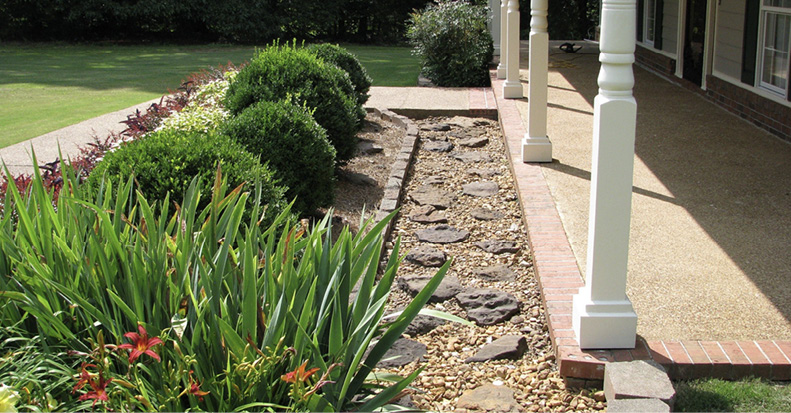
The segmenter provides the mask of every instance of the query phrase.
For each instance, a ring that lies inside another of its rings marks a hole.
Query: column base
[[[552,162],[552,144],[547,137],[532,138],[525,136],[522,141],[522,159],[524,163],[533,162]]]
[[[497,78],[500,79],[506,79],[506,69],[505,65],[502,61],[502,54],[501,57],[501,63],[498,64],[497,71]]]
[[[629,300],[619,301],[608,301],[594,302],[587,299],[584,288],[573,299],[573,312],[572,323],[581,349],[628,349],[635,348],[636,338],[637,316]]]
[[[518,81],[514,82],[505,81],[503,87],[503,94],[504,98],[512,99],[516,99],[523,98],[523,88],[521,82]]]

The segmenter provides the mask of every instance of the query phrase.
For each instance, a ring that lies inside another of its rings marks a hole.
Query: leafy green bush
[[[87,410],[94,402],[111,411],[235,411],[239,410],[372,411],[386,404],[417,376],[420,370],[405,378],[388,378],[390,385],[370,382],[369,373],[428,300],[450,266],[448,262],[400,314],[383,324],[384,309],[400,262],[398,240],[382,272],[378,273],[384,228],[394,214],[373,226],[366,224],[355,237],[345,228],[335,242],[329,229],[330,216],[311,228],[292,226],[287,209],[267,228],[243,218],[247,198],[261,196],[214,185],[208,208],[198,209],[201,187],[198,178],[192,181],[176,211],[166,205],[158,212],[134,192],[131,180],[92,196],[72,175],[65,177],[70,196],[59,197],[56,208],[38,176],[24,197],[11,185],[6,202],[7,213],[0,222],[0,271],[14,277],[0,277],[0,291],[5,304],[0,307],[0,325],[18,325],[26,337],[39,337],[41,353],[65,344],[78,367],[74,396],[84,402],[73,410]],[[254,203],[252,217],[259,209]]]
[[[360,128],[360,121],[364,116],[364,111],[356,99],[354,89],[346,73],[334,65],[323,62],[308,50],[291,45],[282,46],[275,44],[260,51],[247,66],[242,69],[230,85],[226,98],[226,107],[234,114],[239,114],[247,107],[261,101],[277,101],[293,97],[297,102],[315,110],[314,117],[319,124],[327,130],[328,138],[337,151],[336,160],[342,162],[350,159],[356,154],[357,140],[356,134]]]
[[[414,54],[421,58],[423,74],[438,86],[456,87],[469,86],[484,86],[490,84],[487,67],[493,56],[493,42],[487,27],[487,10],[485,6],[471,4],[466,1],[439,0],[436,4],[429,4],[423,11],[411,14],[407,36],[414,47]]]
[[[332,63],[348,73],[357,95],[357,102],[362,105],[367,101],[369,97],[368,92],[372,83],[372,79],[368,76],[367,72],[355,55],[340,46],[326,43],[312,44],[308,48],[320,58],[327,62]]]
[[[327,139],[325,130],[319,126],[308,111],[287,101],[272,102],[263,101],[247,108],[224,125],[222,132],[237,141],[271,168],[281,183],[287,187],[286,198],[290,200],[295,198],[294,209],[299,212],[312,212],[315,208],[330,206],[334,198],[334,188],[335,150]]]
[[[285,204],[283,196],[285,189],[277,185],[271,171],[241,145],[227,136],[215,134],[190,133],[167,129],[148,134],[144,138],[133,141],[107,154],[91,173],[89,180],[93,187],[98,187],[104,178],[111,178],[114,182],[123,181],[134,175],[138,188],[149,201],[164,201],[167,195],[174,199],[180,197],[187,188],[193,178],[197,176],[203,182],[211,182],[220,164],[222,175],[233,188],[246,183],[248,188],[259,183],[262,188],[260,205],[268,205],[267,223],[282,210]],[[201,208],[208,204],[208,198],[200,203]]]

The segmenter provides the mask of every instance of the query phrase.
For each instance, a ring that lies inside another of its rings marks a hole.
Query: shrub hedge
[[[487,67],[493,56],[493,40],[487,28],[487,7],[480,5],[475,5],[465,1],[438,0],[437,3],[428,5],[425,10],[411,14],[407,36],[414,47],[414,54],[421,58],[423,74],[438,86],[453,87],[476,86],[486,86],[489,82]]]
[[[226,108],[233,114],[239,114],[247,107],[261,101],[276,101],[292,98],[299,104],[314,109],[314,117],[319,124],[326,129],[329,140],[336,149],[336,160],[341,163],[352,158],[356,154],[357,140],[356,134],[360,128],[360,119],[364,117],[364,110],[358,102],[348,75],[338,67],[324,62],[311,52],[294,44],[284,46],[273,44],[257,53],[250,63],[241,70],[229,87],[225,101]]]
[[[211,183],[219,165],[229,186],[233,188],[246,183],[248,190],[258,184],[262,186],[260,204],[268,206],[266,222],[270,222],[285,206],[284,195],[285,189],[276,184],[276,178],[269,168],[261,164],[257,158],[245,150],[243,146],[227,136],[214,133],[206,134],[185,132],[168,129],[148,134],[145,138],[136,140],[121,146],[116,150],[106,154],[89,176],[88,180],[94,188],[98,188],[104,178],[111,178],[112,182],[124,181],[134,174],[140,192],[151,202],[164,200],[167,195],[172,199],[179,199],[196,176],[204,183]],[[209,203],[209,199],[202,199],[198,206],[203,207]]]
[[[327,139],[325,130],[318,125],[306,108],[299,107],[288,101],[271,102],[263,101],[245,109],[237,116],[229,120],[222,128],[222,132],[239,142],[250,152],[271,168],[282,184],[287,187],[286,198],[290,200],[296,198],[294,209],[298,212],[311,212],[316,208],[330,206],[334,198],[334,188],[335,150]]]
[[[320,58],[327,62],[334,64],[346,72],[347,72],[356,92],[358,103],[362,105],[366,102],[370,96],[368,95],[372,82],[365,69],[360,63],[356,56],[344,48],[337,45],[326,43],[312,44],[308,48]]]

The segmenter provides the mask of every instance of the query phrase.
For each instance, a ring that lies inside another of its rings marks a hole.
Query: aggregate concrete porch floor
[[[638,334],[648,340],[791,340],[791,145],[723,110],[698,95],[641,68],[635,67],[636,83],[634,93],[638,106],[634,181],[627,292],[638,315]],[[591,42],[578,54],[564,54],[554,42],[550,47],[548,134],[553,144],[553,163],[540,165],[582,274],[586,264],[593,114],[593,100],[597,92],[598,52]],[[523,41],[521,79],[527,96],[527,51]],[[527,125],[527,98],[516,101],[524,125]]]

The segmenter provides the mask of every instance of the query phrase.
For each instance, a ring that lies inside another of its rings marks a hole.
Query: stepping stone
[[[473,137],[470,133],[462,130],[457,130],[450,132],[446,135],[453,137],[459,140],[465,139],[469,139]]]
[[[480,241],[473,244],[477,246],[484,250],[493,254],[513,253],[518,252],[520,248],[516,241],[496,240],[490,240],[488,241]]]
[[[458,400],[456,406],[457,411],[470,411],[493,412],[504,412],[515,413],[522,410],[514,398],[514,391],[504,385],[496,386],[492,384],[485,384],[472,390],[466,390]]]
[[[442,124],[431,124],[420,127],[424,130],[438,132],[448,131],[452,130],[450,125],[445,123],[440,123]]]
[[[423,182],[424,185],[440,185],[445,183],[445,179],[441,176],[433,175],[434,176],[427,177]]]
[[[412,250],[406,255],[405,259],[410,262],[426,267],[441,267],[447,260],[446,252],[427,246],[419,246]]]
[[[411,336],[415,336],[421,334],[425,334],[446,323],[446,321],[442,319],[436,317],[425,315],[419,314],[407,327],[405,330],[405,333]]]
[[[491,360],[507,359],[516,360],[520,358],[528,348],[527,340],[524,336],[508,335],[500,338],[484,346],[474,355],[466,359],[464,363],[479,362],[483,362]]]
[[[455,159],[456,159],[465,163],[488,162],[492,160],[490,155],[486,152],[470,151],[472,152],[454,152],[449,155]]]
[[[417,341],[401,338],[394,342],[390,349],[385,353],[377,365],[377,367],[384,368],[402,367],[414,361],[421,360],[427,352],[427,346]]]
[[[467,317],[471,320],[482,326],[486,326],[493,325],[506,320],[519,312],[519,303],[517,299],[509,293],[497,290],[485,289],[478,289],[463,293],[459,293],[456,298],[467,313]]]
[[[653,398],[660,400],[672,408],[674,404],[676,393],[672,384],[664,368],[658,363],[652,360],[640,360],[636,361],[609,363],[605,366],[604,383],[604,393],[608,402],[616,399]]]
[[[373,178],[367,175],[360,173],[348,171],[341,171],[340,177],[344,180],[355,185],[376,186],[378,185],[378,182]]]
[[[485,135],[480,137],[463,139],[458,141],[457,143],[462,146],[474,148],[479,148],[484,146],[488,144],[489,140]]]
[[[422,185],[422,186],[413,191],[410,195],[414,201],[420,205],[430,205],[439,210],[448,209],[455,200],[455,195],[449,192],[427,185]]]
[[[427,224],[446,223],[448,222],[447,218],[442,212],[438,212],[434,206],[430,205],[424,205],[414,209],[411,215],[409,215],[409,219],[415,222]]]
[[[472,196],[485,197],[492,196],[497,194],[499,190],[499,186],[497,183],[490,181],[481,181],[462,185],[463,194]]]
[[[460,230],[445,224],[441,224],[430,228],[416,231],[416,235],[419,241],[441,244],[457,243],[465,240],[469,237],[469,232],[465,230]]]
[[[504,214],[498,211],[493,210],[485,208],[477,208],[471,211],[471,216],[476,219],[481,220],[488,221],[497,220],[503,218]]]
[[[469,175],[476,175],[483,178],[491,178],[495,176],[501,175],[500,171],[493,169],[471,168],[466,171]]]
[[[457,277],[453,276],[445,276],[429,300],[429,302],[436,303],[440,303],[448,300],[456,296],[464,290]],[[431,277],[427,276],[402,276],[397,280],[397,285],[413,297],[417,295],[426,285],[430,281]]]
[[[480,267],[473,269],[473,274],[484,280],[491,281],[515,281],[516,275],[508,266],[502,265],[496,265],[494,266],[490,266]]]
[[[658,399],[615,399],[607,402],[607,413],[643,413],[670,413],[670,406]]]
[[[466,117],[462,116],[455,116],[448,120],[447,124],[464,128],[472,128],[476,126],[476,122],[475,118]]]
[[[454,148],[453,144],[449,142],[437,141],[430,141],[422,144],[422,149],[431,152],[440,152],[438,153],[450,152]]]
[[[360,140],[358,144],[358,150],[360,154],[366,155],[370,155],[379,153],[383,152],[383,147],[380,146],[371,141],[367,140]]]

